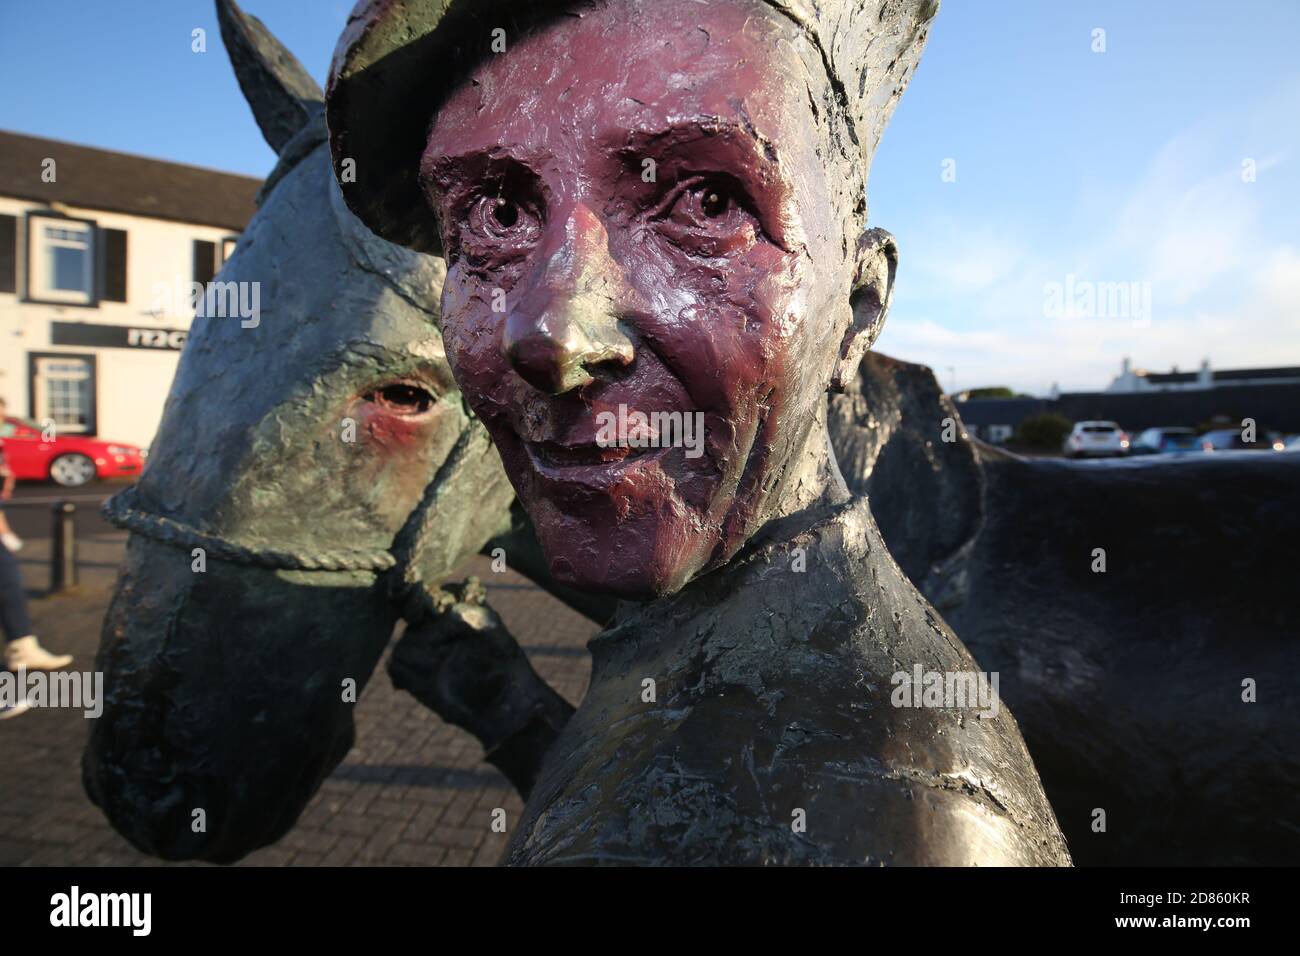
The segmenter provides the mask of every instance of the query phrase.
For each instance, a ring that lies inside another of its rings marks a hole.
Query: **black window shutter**
[[[17,253],[17,217],[10,215],[0,215],[0,293],[16,293]]]
[[[205,285],[211,281],[215,275],[216,249],[215,243],[203,240],[193,240],[193,264],[194,282]]]
[[[124,230],[110,229],[103,229],[101,233],[104,241],[104,290],[102,298],[107,301],[116,302],[127,302],[127,234]]]

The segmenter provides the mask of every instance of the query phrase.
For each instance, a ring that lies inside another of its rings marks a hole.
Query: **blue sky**
[[[896,297],[879,349],[935,368],[945,386],[1008,385],[1034,393],[1105,386],[1125,355],[1140,366],[1193,368],[1207,356],[1215,366],[1300,364],[1300,61],[1300,4],[1290,0],[1095,2],[1056,0],[945,0],[923,62],[880,147],[870,180],[871,220],[896,234],[902,254]],[[0,0],[0,128],[260,176],[274,162],[243,102],[221,46],[212,6],[207,0],[46,0],[38,5]],[[245,0],[244,8],[260,17],[321,81],[351,0]],[[1122,282],[1130,302],[1113,299],[1108,309],[1053,310],[1049,293],[1068,284],[1075,296]],[[208,53],[191,52],[191,30],[208,29]]]

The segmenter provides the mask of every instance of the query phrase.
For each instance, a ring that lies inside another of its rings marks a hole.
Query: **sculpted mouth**
[[[602,446],[596,443],[577,446],[567,446],[548,441],[542,442],[524,441],[525,446],[534,461],[548,468],[566,468],[616,465],[645,456],[649,452],[663,451],[659,448],[634,448],[626,446]]]

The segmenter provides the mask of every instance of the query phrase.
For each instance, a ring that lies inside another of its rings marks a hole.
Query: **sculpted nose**
[[[609,254],[607,233],[597,216],[580,203],[563,222],[554,223],[538,270],[528,278],[506,320],[503,349],[514,370],[532,386],[549,394],[562,394],[592,382],[592,369],[605,363],[630,364],[634,356],[633,342],[618,322],[618,306],[625,289],[623,274]]]

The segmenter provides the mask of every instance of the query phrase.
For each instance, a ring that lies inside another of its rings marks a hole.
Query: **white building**
[[[1183,372],[1174,367],[1170,372],[1156,372],[1133,367],[1128,357],[1122,360],[1121,373],[1113,379],[1105,391],[1115,393],[1205,390],[1230,386],[1300,384],[1300,367],[1282,367],[1212,370],[1207,358],[1196,372]]]
[[[0,131],[0,395],[6,399],[9,413],[38,421],[53,420],[61,432],[99,435],[107,439],[148,447],[153,438],[193,313],[186,291],[192,282],[207,283],[233,249],[239,233],[254,214],[258,179]]]

